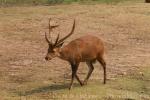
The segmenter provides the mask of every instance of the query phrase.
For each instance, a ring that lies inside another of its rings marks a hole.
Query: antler
[[[59,35],[58,33],[56,40],[54,44],[54,46],[56,46],[59,39]]]
[[[66,39],[71,36],[74,32],[75,26],[75,19],[73,25],[71,32],[66,36],[59,40],[59,33],[55,42],[55,46],[60,44],[61,43]]]
[[[74,32],[75,26],[75,19],[74,21],[72,29],[70,33],[66,36],[59,40],[59,34],[58,34],[54,44],[52,42],[51,35],[50,37],[51,33],[50,35],[52,29],[58,27],[60,25],[53,25],[52,27],[50,23],[51,19],[50,17],[49,22],[49,34],[51,41],[48,40],[50,39],[48,39],[45,31],[45,38],[48,43],[54,46],[56,46],[64,42],[64,40],[71,36]]]
[[[60,25],[53,25],[52,27],[50,23],[51,19],[50,17],[49,20],[49,36],[51,40],[50,42],[49,39],[48,39],[45,31],[45,38],[48,43],[52,45],[53,43],[52,44],[51,34],[50,34],[52,29],[58,27]]]
[[[45,38],[49,45],[50,43],[51,45],[51,43],[47,37],[46,32],[45,33]]]

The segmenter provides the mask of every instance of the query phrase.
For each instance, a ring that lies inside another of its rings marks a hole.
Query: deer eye
[[[54,50],[50,51],[53,53],[54,53]]]

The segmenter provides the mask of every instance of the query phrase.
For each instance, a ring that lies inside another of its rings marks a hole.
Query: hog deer
[[[71,66],[72,71],[72,75],[71,82],[69,88],[70,90],[72,87],[72,83],[73,85],[74,78],[76,78],[78,82],[79,82],[81,86],[84,85],[86,85],[88,80],[92,73],[94,69],[93,63],[97,60],[102,66],[104,71],[104,80],[103,82],[105,85],[106,81],[106,65],[105,61],[103,57],[104,53],[104,45],[101,39],[100,39],[95,36],[87,35],[74,40],[67,44],[68,45],[62,46],[65,40],[73,34],[75,29],[75,19],[73,25],[71,32],[63,38],[59,39],[59,34],[58,34],[56,39],[54,43],[48,39],[46,31],[45,34],[45,38],[49,46],[47,54],[45,58],[46,60],[50,60],[55,57],[58,57],[64,60],[68,61]],[[77,74],[78,67],[80,62],[86,62],[87,65],[89,69],[88,73],[84,81],[82,83],[80,80]],[[49,31],[50,33],[52,29],[59,26],[51,26],[49,20]]]

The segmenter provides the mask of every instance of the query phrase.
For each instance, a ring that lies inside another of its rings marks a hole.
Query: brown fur
[[[57,38],[55,44],[51,43],[46,37],[47,42],[49,43],[49,47],[48,52],[45,58],[46,60],[50,60],[55,57],[58,57],[69,62],[71,66],[72,72],[72,76],[71,83],[69,89],[71,89],[74,79],[75,78],[77,79],[81,86],[85,84],[87,84],[87,82],[92,73],[94,69],[93,63],[97,60],[102,66],[104,71],[104,85],[106,82],[106,65],[105,61],[103,57],[104,53],[104,45],[101,39],[98,38],[94,36],[88,35],[81,37],[72,41],[68,44],[62,47],[63,43],[67,36],[67,39],[72,33],[73,35],[75,24],[75,20],[74,23],[71,33],[61,40],[63,40],[64,41],[59,41],[59,35]],[[83,82],[81,82],[77,74],[78,67],[80,62],[86,62],[89,68],[89,71],[87,76]]]
[[[104,47],[102,41],[98,38],[94,36],[87,35],[87,36],[82,37],[74,40],[72,41],[67,45],[62,48],[60,48],[60,58],[63,59],[68,60],[66,61],[82,62],[90,61],[94,61],[96,60],[98,56],[103,56],[104,52]]]

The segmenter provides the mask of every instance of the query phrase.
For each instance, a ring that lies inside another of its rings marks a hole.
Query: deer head
[[[56,39],[54,43],[53,44],[52,40],[50,36],[50,40],[48,39],[46,31],[45,34],[45,38],[49,46],[48,49],[47,54],[45,58],[47,60],[51,60],[51,59],[60,55],[59,50],[60,52],[60,49],[62,46],[64,42],[64,40],[65,40],[69,37],[74,33],[75,25],[75,19],[73,25],[71,32],[67,35],[64,37],[60,39],[59,38],[59,34],[58,34]],[[59,26],[60,25],[53,25],[52,27],[50,23],[51,19],[49,19],[49,36],[53,28],[55,28]]]

